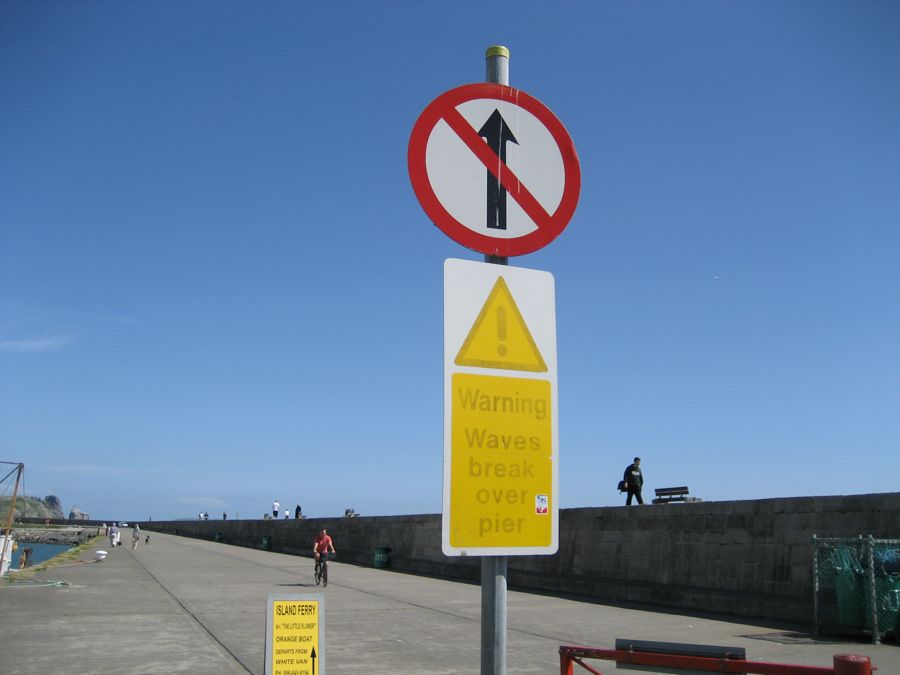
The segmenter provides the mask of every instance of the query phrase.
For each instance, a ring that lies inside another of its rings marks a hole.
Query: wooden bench
[[[687,486],[682,486],[680,487],[675,487],[659,488],[655,489],[656,498],[651,502],[654,504],[661,504],[673,502],[682,502],[687,501],[687,495],[689,494],[689,490]]]

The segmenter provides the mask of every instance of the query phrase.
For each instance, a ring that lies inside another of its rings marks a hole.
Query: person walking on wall
[[[280,504],[277,498],[273,501],[272,508],[273,518],[277,519],[279,516],[280,508]]]
[[[627,493],[626,505],[631,505],[633,497],[637,499],[638,504],[643,504],[642,494],[643,478],[640,466],[641,462],[640,457],[635,457],[633,463],[628,466],[625,470],[623,479]]]
[[[132,534],[132,550],[135,550],[138,546],[141,535],[141,531],[139,525],[140,524],[135,524]]]
[[[302,514],[302,510],[299,501],[298,501],[295,508],[295,519],[300,519]]]

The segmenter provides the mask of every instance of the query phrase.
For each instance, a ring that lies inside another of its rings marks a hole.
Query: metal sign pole
[[[482,617],[481,638],[481,675],[506,675],[507,588],[507,556],[484,556],[482,560],[482,601],[481,613]]]
[[[509,86],[509,51],[506,47],[500,46],[491,46],[486,51],[486,81],[490,83],[495,83]],[[484,262],[504,265],[508,265],[508,258],[486,254],[484,258]]]
[[[506,675],[507,589],[507,556],[486,556],[482,558],[481,579],[482,588],[481,599],[481,675]],[[509,85],[509,50],[502,46],[491,46],[486,51],[486,82]],[[508,258],[486,254],[483,260],[488,263],[508,265]]]

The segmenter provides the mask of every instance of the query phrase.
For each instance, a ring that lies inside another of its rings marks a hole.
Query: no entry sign
[[[503,257],[530,253],[550,243],[566,227],[574,212],[580,191],[580,168],[573,142],[562,124],[546,106],[521,90],[499,84],[481,83],[461,86],[442,94],[426,107],[413,128],[408,151],[408,167],[413,188],[423,208],[437,226],[455,241],[478,252]]]

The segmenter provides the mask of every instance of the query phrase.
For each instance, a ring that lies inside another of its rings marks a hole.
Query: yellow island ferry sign
[[[546,272],[449,258],[445,263],[445,421],[442,550],[448,556],[554,554],[558,549],[557,370],[556,365],[555,290],[553,276]]]

